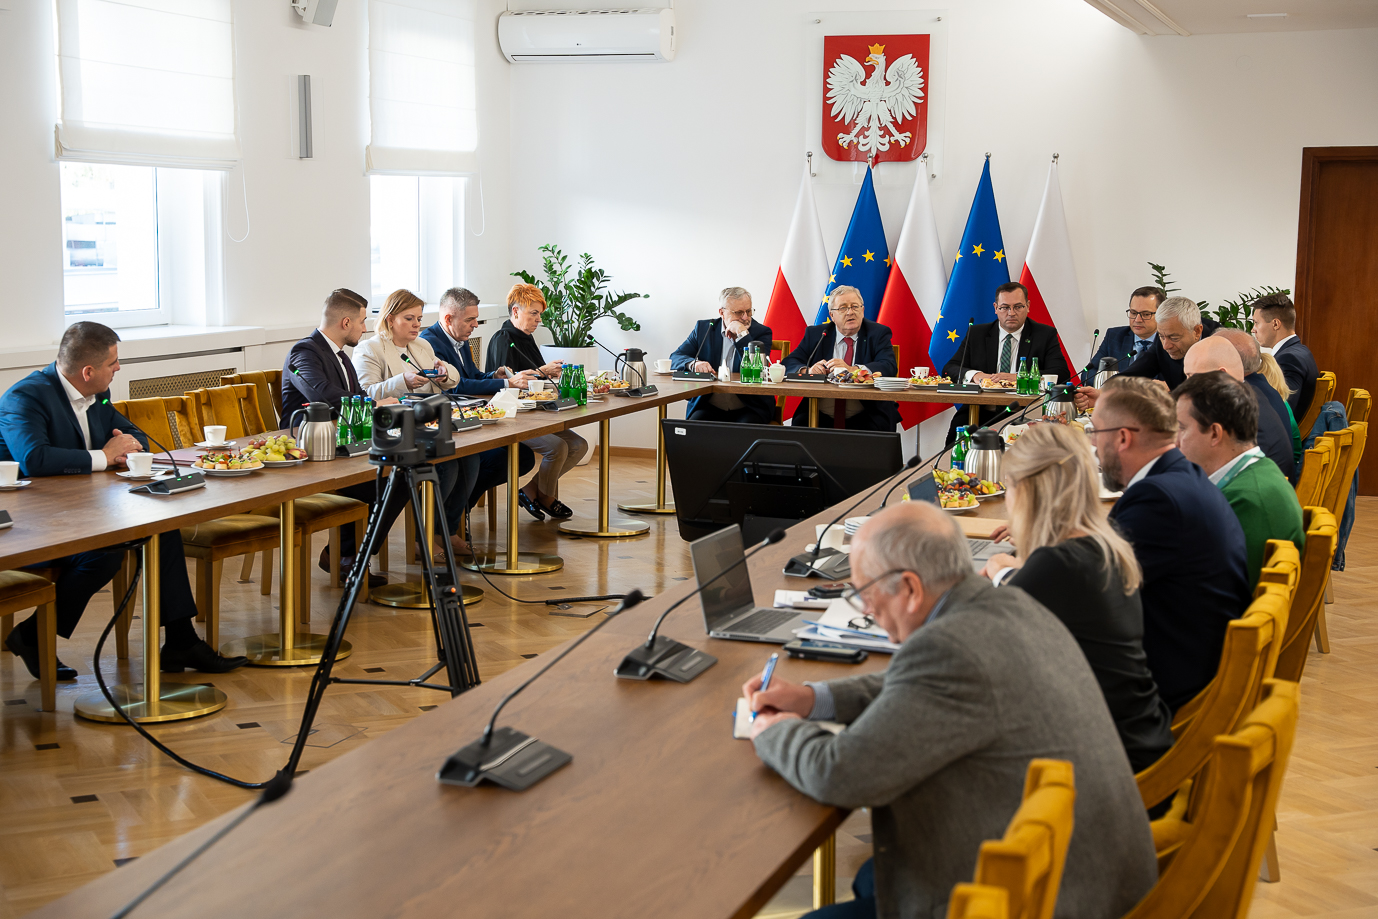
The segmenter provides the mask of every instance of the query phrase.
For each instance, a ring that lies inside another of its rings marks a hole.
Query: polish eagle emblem
[[[849,54],[840,54],[828,72],[826,102],[832,104],[831,117],[851,131],[837,134],[837,144],[845,150],[855,144],[858,150],[870,157],[889,150],[892,143],[904,147],[913,140],[911,133],[897,130],[902,123],[913,118],[923,99],[924,74],[913,54],[904,54],[886,68],[885,44],[875,44],[868,47],[870,53],[861,63]],[[873,72],[868,76],[866,66],[873,66]]]

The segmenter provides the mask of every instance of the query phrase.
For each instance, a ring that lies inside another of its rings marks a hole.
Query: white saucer
[[[217,450],[233,446],[237,443],[234,440],[220,443],[203,442],[195,443],[194,447],[212,450]]]
[[[6,491],[13,490],[17,490],[28,486],[32,484],[31,480],[18,480],[14,485],[0,485],[0,490]]]

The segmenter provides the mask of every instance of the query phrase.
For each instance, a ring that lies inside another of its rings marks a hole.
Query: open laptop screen
[[[736,616],[754,607],[754,600],[747,564],[733,565],[745,556],[740,528],[734,524],[691,543],[690,548],[697,583],[701,586],[728,568],[733,568],[702,592],[701,601],[708,630],[712,631]]]

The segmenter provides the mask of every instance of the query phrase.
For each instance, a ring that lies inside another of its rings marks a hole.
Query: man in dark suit
[[[1129,325],[1109,328],[1089,364],[1091,377],[1099,369],[1101,358],[1112,357],[1116,359],[1119,367],[1126,368],[1156,341],[1156,309],[1167,297],[1159,287],[1149,286],[1136,289],[1131,295],[1127,312]]]
[[[1163,301],[1156,311],[1157,338],[1132,364],[1119,370],[1122,375],[1163,381],[1169,391],[1182,383],[1186,377],[1183,362],[1188,351],[1198,342],[1220,327],[1218,322],[1202,315],[1197,304],[1186,297],[1172,297]],[[1094,405],[1099,392],[1095,388],[1084,386],[1077,389],[1076,403],[1078,410],[1089,411]]]
[[[1251,597],[1244,532],[1227,499],[1200,468],[1189,462],[1175,446],[1179,428],[1175,404],[1165,388],[1152,380],[1120,375],[1109,380],[1095,406],[1092,437],[1107,488],[1124,491],[1109,515],[1133,546],[1143,570],[1144,652],[1163,699],[1174,712],[1198,694],[1215,677],[1228,622],[1244,613]]]
[[[1257,343],[1244,331],[1221,328],[1213,335],[1194,346],[1183,362],[1187,376],[1218,370],[1222,371],[1250,388],[1258,407],[1256,444],[1290,480],[1294,471],[1293,447],[1286,405],[1258,370],[1261,364]],[[1249,373],[1248,366],[1255,368]]]
[[[758,343],[764,353],[770,354],[773,334],[768,327],[754,320],[751,295],[742,287],[728,287],[719,296],[718,319],[697,321],[693,331],[671,355],[671,368],[677,371],[716,373],[725,362],[730,372],[739,372],[743,355],[748,344]],[[698,420],[770,424],[776,401],[770,396],[740,396],[728,393],[695,397],[687,404],[687,419]]]
[[[829,304],[830,322],[808,327],[801,342],[784,361],[787,373],[826,373],[832,370],[863,367],[876,376],[896,376],[897,368],[889,327],[864,318],[862,294],[853,286],[839,286],[832,291]],[[892,432],[900,422],[899,414],[894,402],[835,399],[822,399],[819,411],[819,426]],[[793,417],[793,424],[804,427],[808,422],[807,400],[802,400]]]
[[[479,322],[479,297],[465,288],[450,288],[441,297],[438,322],[420,333],[431,345],[437,357],[460,370],[461,378],[449,392],[458,395],[475,397],[490,396],[506,388],[526,389],[530,379],[539,376],[531,371],[513,373],[508,367],[498,367],[486,373],[479,370],[473,359],[469,341]],[[446,515],[453,529],[461,523],[461,514],[474,506],[483,492],[507,481],[507,447],[484,451],[478,455],[478,468],[474,483],[467,495],[461,495],[462,487],[454,488],[446,505]],[[535,453],[524,444],[519,444],[519,472],[523,475],[535,465]]]
[[[1016,381],[1020,359],[1037,359],[1040,376],[1054,373],[1059,381],[1068,381],[1070,373],[1060,347],[1056,330],[1028,318],[1029,310],[1027,289],[1020,282],[1011,282],[998,286],[994,306],[997,321],[972,326],[943,370],[943,374],[955,382]],[[958,405],[948,435],[948,444],[955,440],[957,426],[966,423],[967,413]],[[980,424],[987,424],[1007,411],[1002,407],[994,406],[980,409]]]
[[[1282,371],[1291,393],[1288,401],[1298,422],[1303,419],[1312,403],[1319,370],[1313,355],[1295,334],[1296,310],[1290,298],[1284,294],[1275,294],[1256,299],[1251,305],[1253,313],[1253,332],[1260,345],[1270,348]],[[1309,435],[1310,431],[1301,431],[1303,439]]]
[[[60,342],[57,361],[17,382],[0,400],[0,460],[17,461],[24,476],[91,474],[124,465],[127,453],[147,451],[148,438],[110,405],[109,387],[119,366],[117,333],[100,323],[78,322],[68,327]],[[247,657],[224,658],[197,635],[192,625],[197,612],[188,577],[180,530],[172,529],[159,537],[161,621],[167,632],[161,660],[165,672],[181,672],[186,668],[211,673],[225,673],[247,663]],[[91,597],[110,582],[124,559],[123,547],[75,554],[43,563],[60,571],[56,584],[57,634],[69,639]],[[40,675],[36,617],[31,617],[14,628],[5,643],[37,679]],[[77,671],[58,661],[58,680],[75,680]]]

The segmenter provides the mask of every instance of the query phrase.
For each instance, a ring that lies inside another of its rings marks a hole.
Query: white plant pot
[[[542,354],[547,362],[557,360],[567,363],[583,365],[587,378],[596,375],[599,371],[599,357],[601,352],[597,347],[567,348],[544,344],[540,346]],[[590,448],[577,465],[588,465],[598,448],[598,427],[593,425],[572,429],[589,442]]]

